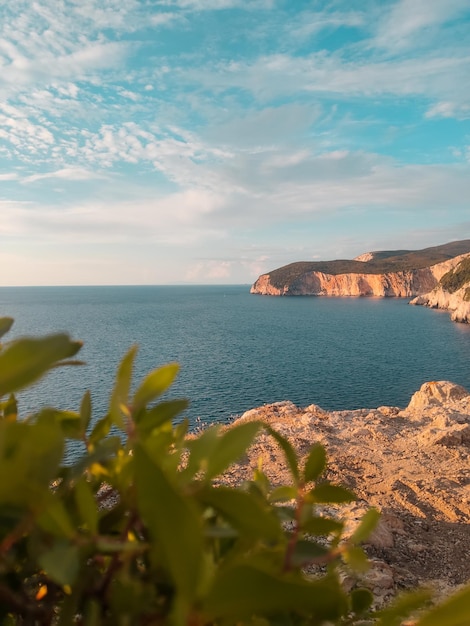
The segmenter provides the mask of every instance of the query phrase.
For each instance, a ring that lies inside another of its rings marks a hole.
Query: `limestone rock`
[[[263,420],[276,427],[290,442],[304,463],[311,443],[320,442],[326,447],[328,462],[325,478],[333,483],[342,484],[355,492],[359,500],[345,506],[333,507],[336,512],[325,510],[326,515],[336,514],[346,521],[346,535],[353,532],[363,515],[371,505],[382,513],[381,522],[376,531],[364,544],[365,551],[375,560],[369,579],[370,587],[376,596],[387,598],[400,588],[424,584],[429,580],[443,581],[452,586],[470,581],[470,535],[469,530],[470,514],[469,452],[470,442],[470,393],[461,386],[448,381],[433,381],[424,384],[413,396],[406,408],[386,407],[326,412],[314,404],[302,409],[288,402],[265,405],[244,414],[240,421]],[[273,485],[286,484],[291,478],[282,450],[266,432],[260,432],[247,456],[228,470],[224,477],[225,482],[234,483],[251,477],[259,462]]]
[[[423,384],[419,390],[413,395],[407,408],[409,410],[416,410],[438,405],[461,399],[470,396],[469,392],[464,387],[448,381],[431,381]]]
[[[461,260],[470,255],[466,253],[442,262],[422,268],[403,271],[380,273],[371,273],[371,271],[331,274],[320,271],[307,271],[300,276],[280,286],[272,283],[270,273],[260,275],[251,288],[249,293],[274,296],[291,295],[345,296],[413,297],[431,292],[438,284],[442,276],[459,264]],[[368,261],[358,257],[362,261],[366,267]]]

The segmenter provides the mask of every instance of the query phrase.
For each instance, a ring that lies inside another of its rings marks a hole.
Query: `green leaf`
[[[266,474],[259,467],[254,470],[252,482],[253,488],[257,489],[266,499],[271,491],[271,484]]]
[[[467,586],[451,596],[441,604],[431,610],[423,617],[419,620],[417,626],[468,626],[470,623],[470,586]]]
[[[316,562],[319,558],[320,560],[328,554],[328,549],[315,542],[307,540],[298,540],[296,543],[290,559],[290,565],[297,568]]]
[[[173,433],[175,442],[175,446],[181,447],[188,433],[189,429],[189,419],[185,418],[173,427]]]
[[[82,434],[85,435],[88,428],[91,420],[92,412],[91,395],[89,391],[86,391],[82,399],[80,407],[80,421]]]
[[[325,449],[321,444],[317,443],[311,447],[306,462],[304,472],[304,480],[306,483],[317,479],[323,472],[326,466],[326,453]]]
[[[317,516],[313,516],[302,522],[302,530],[307,533],[318,536],[328,535],[332,533],[339,533],[343,530],[344,524],[336,520],[329,518]]]
[[[44,421],[51,421],[56,423],[61,429],[65,437],[71,439],[80,440],[82,437],[82,432],[80,419],[80,415],[76,412],[61,410],[53,408],[44,408],[37,414],[36,419],[38,423]]]
[[[136,415],[141,409],[146,407],[149,403],[153,401],[169,388],[173,382],[179,370],[179,366],[176,362],[162,366],[158,369],[151,372],[144,380],[138,388],[134,395],[132,405]]]
[[[309,493],[314,502],[321,503],[347,503],[356,500],[356,495],[346,488],[328,483],[323,483],[318,485],[312,490]]]
[[[210,479],[221,474],[233,463],[245,454],[262,425],[258,422],[250,422],[230,428],[218,439],[217,444],[212,451],[210,456],[207,460],[207,466],[206,477]]]
[[[268,500],[272,503],[290,501],[297,498],[298,492],[296,488],[291,486],[285,485],[286,486],[281,486],[274,489],[269,496]]]
[[[359,572],[363,572],[369,570],[369,563],[368,559],[366,555],[362,549],[358,547],[349,547],[344,553],[344,559],[347,564],[354,570]]]
[[[115,385],[111,395],[109,407],[109,413],[111,422],[123,430],[124,426],[122,415],[122,407],[129,405],[129,395],[132,379],[132,375],[133,367],[138,348],[137,346],[133,346],[125,355],[119,365],[116,377]]]
[[[380,513],[375,509],[371,508],[365,513],[356,529],[353,533],[350,538],[350,543],[359,543],[363,541],[368,538],[371,533],[376,527],[379,522],[380,518]]]
[[[49,577],[57,583],[62,586],[66,585],[71,586],[75,582],[79,569],[79,552],[77,547],[64,542],[56,542],[53,546],[41,555],[38,560],[41,566]]]
[[[379,619],[377,626],[399,626],[403,620],[418,610],[424,607],[431,597],[431,593],[427,590],[419,590],[406,593],[400,595],[386,608],[380,611],[376,614]],[[447,622],[440,622],[438,626],[447,626]],[[419,626],[423,626],[421,623]],[[461,626],[467,626],[465,624]]]
[[[14,322],[14,319],[10,317],[1,317],[0,320],[0,338],[9,332]]]
[[[283,451],[291,473],[295,486],[298,486],[300,481],[300,475],[298,465],[297,457],[295,452],[292,446],[288,440],[270,426],[264,423],[263,426],[267,431],[276,441]]]
[[[74,538],[76,531],[63,502],[57,497],[53,497],[37,518],[37,522],[40,527],[47,532],[52,534],[58,537],[70,539]]]
[[[52,367],[60,361],[76,354],[83,344],[72,340],[65,334],[59,334],[39,339],[29,338],[22,338],[9,343],[0,353],[0,397],[8,393],[14,392],[34,382],[41,377]]]
[[[217,446],[219,439],[220,425],[214,425],[204,430],[198,437],[187,442],[187,447],[190,452],[188,463],[186,468],[182,473],[191,477],[201,470],[204,471],[207,469],[208,460]]]
[[[3,410],[4,418],[9,421],[16,421],[18,413],[18,408],[16,398],[14,394],[10,394],[9,399],[5,402]]]
[[[67,480],[73,481],[78,478],[94,464],[100,464],[105,463],[109,460],[115,458],[117,453],[122,447],[122,442],[120,436],[112,436],[98,441],[91,451],[89,449],[88,454],[79,459],[70,469]]]
[[[155,459],[151,459],[142,444],[137,444],[134,451],[137,503],[142,518],[148,529],[152,540],[151,557],[155,567],[161,567],[161,557],[164,557],[165,563],[178,590],[185,599],[191,599],[195,594],[200,576],[203,556],[203,538],[201,518],[192,500],[181,493],[165,474]]]
[[[93,446],[103,439],[109,434],[112,424],[110,415],[108,414],[96,422],[88,439],[90,445]]]
[[[62,433],[56,424],[52,423],[31,424],[22,422],[11,422],[4,420],[0,422],[0,476],[8,477],[0,481],[0,506],[7,505],[16,505],[34,509],[39,506],[44,498],[50,495],[49,483],[56,477],[64,449],[64,441]]]
[[[148,550],[148,545],[141,542],[115,539],[111,539],[107,537],[98,537],[95,544],[97,549],[101,552],[108,554],[116,554],[114,553],[124,554],[141,553]]]
[[[203,609],[209,620],[228,619],[232,624],[238,619],[276,615],[280,613],[307,614],[313,616],[316,624],[329,620],[335,623],[347,610],[346,598],[335,578],[325,577],[319,580],[309,581],[284,577],[247,565],[239,565],[220,571],[203,605]]]
[[[219,487],[205,487],[196,496],[206,505],[210,506],[221,514],[233,527],[237,529],[244,538],[263,541],[278,541],[283,538],[283,531],[275,511],[251,494],[224,486]]]
[[[172,420],[187,408],[190,403],[184,399],[178,399],[159,403],[158,405],[147,411],[141,413],[137,421],[137,429],[140,435],[144,437],[149,434],[155,429]]]
[[[101,626],[102,622],[101,618],[102,608],[101,603],[97,601],[92,599],[87,602],[85,606],[84,615],[84,626]]]
[[[95,535],[97,533],[98,521],[98,513],[97,504],[93,495],[93,493],[87,481],[83,478],[77,482],[75,488],[75,498],[80,517],[83,522],[87,527],[91,534]]]
[[[351,604],[351,608],[353,612],[357,615],[363,614],[371,607],[374,597],[370,590],[363,588],[353,589],[350,596]]]

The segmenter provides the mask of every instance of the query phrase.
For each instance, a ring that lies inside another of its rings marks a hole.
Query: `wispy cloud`
[[[360,11],[353,11],[349,10],[343,11],[303,11],[293,20],[289,22],[285,28],[291,38],[304,40],[311,37],[324,30],[333,31],[339,28],[345,27],[350,28],[359,28],[365,26],[366,22],[366,14]]]
[[[401,0],[390,5],[390,9],[385,11],[377,31],[374,42],[378,46],[391,51],[399,52],[411,48],[420,47],[424,44],[429,44],[435,37],[440,26],[456,20],[465,15],[469,16],[470,8],[467,0],[449,0],[445,2],[438,0]]]
[[[196,11],[204,11],[225,10],[237,8],[248,10],[269,9],[275,7],[275,0],[250,0],[249,3],[244,0],[157,0],[157,4],[160,6],[171,7]]]
[[[31,183],[41,180],[50,179],[55,179],[77,181],[84,181],[96,179],[102,179],[106,177],[103,174],[82,168],[70,167],[54,171],[38,174],[31,175],[24,178],[22,182]]]
[[[355,248],[365,231],[377,242],[414,233],[425,222],[428,241],[439,244],[439,228],[449,238],[461,236],[469,198],[470,40],[468,0],[386,0],[369,0],[357,6],[345,1],[292,3],[269,0],[128,0],[67,2],[18,0],[0,7],[0,226],[3,255],[12,255],[16,245],[30,260],[33,249],[43,261],[43,271],[53,272],[53,254],[66,256],[70,276],[79,276],[72,259],[93,258],[108,282],[113,262],[120,277],[145,265],[156,269],[141,271],[147,280],[246,281],[272,263],[296,260],[296,255],[315,257],[364,252]],[[164,280],[165,266],[175,272]]]

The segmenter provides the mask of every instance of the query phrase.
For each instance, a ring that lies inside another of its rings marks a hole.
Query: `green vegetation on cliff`
[[[457,266],[448,272],[441,278],[440,283],[443,289],[444,289],[450,293],[453,293],[464,286],[466,283],[470,283],[470,256],[462,260]],[[468,288],[465,295],[469,292]]]
[[[464,240],[415,251],[409,251],[403,250],[374,252],[373,260],[365,262],[350,260],[341,260],[310,262],[295,262],[269,272],[270,282],[274,287],[282,288],[286,285],[290,285],[307,273],[315,271],[333,275],[352,273],[359,274],[379,274],[420,269],[427,267],[465,253],[470,252],[470,240]]]

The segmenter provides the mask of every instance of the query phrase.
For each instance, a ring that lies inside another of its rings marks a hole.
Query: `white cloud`
[[[237,111],[233,110],[224,114],[216,110],[211,113],[211,123],[203,132],[205,137],[218,145],[228,145],[235,148],[239,147],[253,149],[295,142],[301,139],[319,117],[321,113],[321,106],[314,104],[304,104],[292,103],[274,107],[266,107],[262,109],[253,111],[241,110]]]
[[[438,27],[452,20],[457,19],[460,15],[469,11],[468,0],[420,0],[400,0],[393,4],[390,10],[386,12],[378,28],[374,42],[377,46],[394,51],[400,51],[408,48],[422,45],[424,37],[427,41],[435,36]]]
[[[48,128],[41,124],[35,124],[23,116],[12,117],[0,113],[0,135],[5,141],[11,143],[14,149],[21,152],[26,151],[30,157],[40,152],[48,151],[55,140],[53,135]]]
[[[287,24],[286,28],[290,37],[303,40],[312,36],[323,30],[328,29],[333,30],[342,27],[358,28],[364,26],[366,22],[364,13],[357,11],[306,11],[301,13],[294,21]]]
[[[324,53],[316,53],[300,58],[284,54],[268,55],[251,62],[221,63],[210,72],[200,69],[181,72],[189,78],[218,94],[235,87],[247,90],[260,100],[267,101],[277,98],[308,93],[324,96],[335,94],[342,97],[415,96],[444,99],[451,93],[455,102],[467,103],[470,99],[470,83],[467,79],[470,55],[442,57],[436,55],[423,58],[394,61],[345,61],[338,55],[328,55]]]
[[[185,274],[184,280],[189,282],[196,283],[199,281],[214,280],[226,281],[231,275],[234,262],[216,259],[218,260],[214,260],[200,261],[192,264]]]
[[[426,111],[425,116],[427,118],[454,118],[462,120],[470,118],[470,104],[456,104],[455,102],[443,101],[433,105]]]
[[[182,9],[186,9],[196,11],[202,11],[221,10],[239,8],[246,10],[269,9],[274,6],[274,0],[249,0],[249,2],[246,0],[158,0],[158,6],[168,6]]]
[[[31,175],[23,179],[23,182],[30,183],[46,179],[57,179],[75,181],[83,181],[104,178],[102,174],[93,171],[75,167],[70,167],[54,171],[38,174]]]
[[[120,95],[121,96],[132,101],[137,102],[140,98],[139,94],[138,94],[127,89],[123,89],[121,88],[118,90]]]
[[[0,222],[0,234],[4,237],[24,236],[29,237],[28,229],[25,226],[24,218],[31,206],[31,203],[0,199],[0,213],[1,217]],[[2,244],[5,245],[5,239]]]

